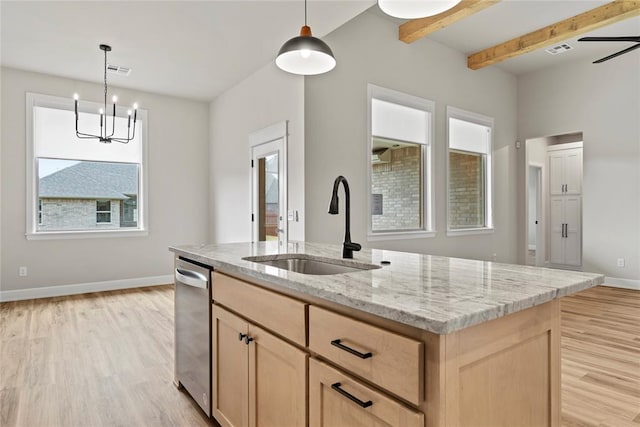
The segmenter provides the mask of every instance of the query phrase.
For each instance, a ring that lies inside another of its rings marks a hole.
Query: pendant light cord
[[[307,0],[305,0],[304,4],[305,6],[305,26],[307,26]]]
[[[105,127],[104,136],[106,137],[106,123],[107,101],[107,51],[105,48],[104,55],[104,86],[105,84],[104,91],[104,105],[105,123]],[[114,116],[114,120],[115,122],[115,118]]]

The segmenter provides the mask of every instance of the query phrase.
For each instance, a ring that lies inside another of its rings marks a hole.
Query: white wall
[[[25,114],[26,91],[57,96],[70,96],[76,91],[88,99],[99,101],[104,87],[100,85],[2,67],[1,84],[2,129],[1,134],[1,189],[2,205],[1,240],[2,258],[1,262],[2,292],[44,287],[162,276],[172,274],[173,257],[166,247],[174,244],[203,242],[207,239],[208,195],[207,163],[208,141],[208,107],[206,103],[110,87],[110,94],[115,90],[123,102],[137,100],[141,107],[148,110],[148,158],[149,235],[145,237],[113,238],[95,238],[68,240],[25,240],[26,203]],[[18,266],[28,266],[28,277],[18,277]]]
[[[518,80],[518,131],[521,139],[564,134],[579,131],[583,131],[583,265],[585,271],[602,273],[609,277],[640,281],[640,67],[637,54],[631,53],[601,64],[591,64],[590,60],[576,61],[560,67],[550,68],[522,76]],[[626,258],[626,268],[616,268],[616,258]],[[519,211],[524,212],[525,199],[521,194],[519,202]],[[524,242],[524,227],[520,227],[519,242]],[[522,155],[518,161],[524,171],[525,160]],[[520,179],[520,188],[525,188],[526,183]]]
[[[307,240],[338,243],[343,241],[344,225],[343,208],[337,217],[326,214],[333,181],[337,175],[345,175],[351,187],[352,219],[352,240],[373,247],[483,259],[491,259],[496,252],[498,260],[516,262],[516,157],[515,153],[517,92],[515,77],[495,67],[474,71],[467,69],[465,55],[426,38],[409,45],[397,40],[398,22],[385,17],[373,7],[324,38],[335,53],[338,64],[335,70],[324,75],[307,77],[305,87],[305,145]],[[367,242],[367,171],[370,155],[367,151],[367,82],[436,101],[434,157],[436,238],[377,242]],[[447,104],[495,118],[494,143],[494,211],[495,233],[486,235],[446,237],[446,171],[445,109]]]
[[[304,110],[303,106],[304,78],[286,73],[278,69],[274,63],[270,63],[236,86],[230,89],[210,103],[210,169],[209,180],[210,218],[209,222],[210,240],[217,243],[251,241],[251,227],[250,152],[248,138],[251,133],[285,120],[289,120],[288,159],[288,209],[299,211],[299,222],[289,221],[289,238],[293,240],[304,240],[304,181]]]

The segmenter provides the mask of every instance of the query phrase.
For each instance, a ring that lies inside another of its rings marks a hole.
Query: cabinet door
[[[214,304],[212,312],[212,333],[213,415],[222,427],[248,427],[248,360],[249,346],[243,341],[239,340],[239,334],[248,334],[248,323]]]
[[[550,248],[549,261],[553,264],[564,264],[565,257],[564,252],[564,239],[563,235],[564,213],[564,196],[556,196],[550,198]]]
[[[563,187],[565,183],[564,178],[564,155],[562,151],[556,151],[554,152],[550,152],[548,157],[549,161],[549,189],[550,195],[562,195],[564,189]]]
[[[581,193],[582,179],[582,148],[578,148],[574,149],[566,150],[564,154],[564,184],[566,184],[565,190],[565,194],[570,194],[575,195]]]
[[[577,266],[581,265],[581,196],[565,196],[564,217],[564,221],[567,225],[566,236],[564,240],[564,264]]]
[[[249,329],[249,336],[253,339],[249,346],[249,426],[254,427],[306,426],[307,354],[258,327],[250,324]]]
[[[309,427],[424,427],[424,415],[411,409],[357,381],[348,375],[314,359],[309,359]],[[357,403],[351,399],[358,399],[361,404]]]

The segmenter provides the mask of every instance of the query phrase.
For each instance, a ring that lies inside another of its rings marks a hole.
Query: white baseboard
[[[636,290],[640,290],[640,280],[615,278],[609,277],[605,277],[603,285],[606,286],[621,288]]]
[[[62,296],[105,291],[126,289],[166,284],[172,284],[174,279],[172,275],[166,275],[164,276],[157,276],[138,278],[86,283],[43,287],[4,291],[0,291],[0,302],[13,301]]]

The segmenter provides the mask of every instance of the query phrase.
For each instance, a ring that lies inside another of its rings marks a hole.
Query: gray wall
[[[2,209],[1,235],[2,239],[1,282],[2,291],[156,276],[172,274],[173,257],[166,247],[172,244],[204,242],[207,238],[208,196],[208,104],[199,102],[117,88],[117,93],[122,100],[137,100],[141,107],[148,110],[148,159],[149,235],[144,237],[56,240],[25,240],[26,175],[25,168],[25,92],[32,92],[57,96],[71,96],[75,91],[98,101],[104,88],[100,85],[7,68],[1,68],[1,105],[2,111],[1,150],[1,187]],[[28,266],[28,277],[18,277],[18,266]]]
[[[327,211],[333,180],[341,173],[349,180],[352,200],[352,239],[366,246],[491,260],[494,252],[499,260],[516,262],[516,156],[515,152],[517,95],[515,77],[495,67],[474,71],[467,69],[465,55],[425,38],[410,45],[398,41],[396,21],[385,17],[373,7],[324,38],[335,53],[338,63],[336,69],[330,73],[305,78],[305,139],[306,239],[310,241],[341,243],[343,238],[344,219],[342,215],[330,216]],[[437,236],[433,238],[396,241],[367,242],[367,169],[370,155],[367,151],[367,82],[436,101],[434,159],[435,216]],[[446,237],[445,110],[447,104],[495,118],[494,143],[494,220],[496,230],[494,234]]]
[[[549,68],[523,76],[518,79],[518,129],[521,140],[583,131],[583,270],[603,273],[609,277],[634,280],[640,280],[640,64],[637,54],[631,53],[598,65],[591,64],[590,60],[576,61],[559,67]],[[523,173],[519,176],[520,188],[524,188],[524,152],[517,161]],[[525,247],[524,226],[520,226],[519,250]],[[520,192],[518,211],[524,213],[524,192]],[[616,268],[616,258],[626,258],[626,268]]]
[[[303,78],[286,73],[276,68],[275,63],[270,63],[236,86],[224,93],[210,103],[210,219],[209,223],[210,241],[219,243],[251,241],[251,226],[250,219],[251,207],[249,135],[276,123],[289,120],[288,158],[288,209],[299,211],[299,222],[289,221],[289,238],[293,240],[304,240],[304,181],[304,145]]]

